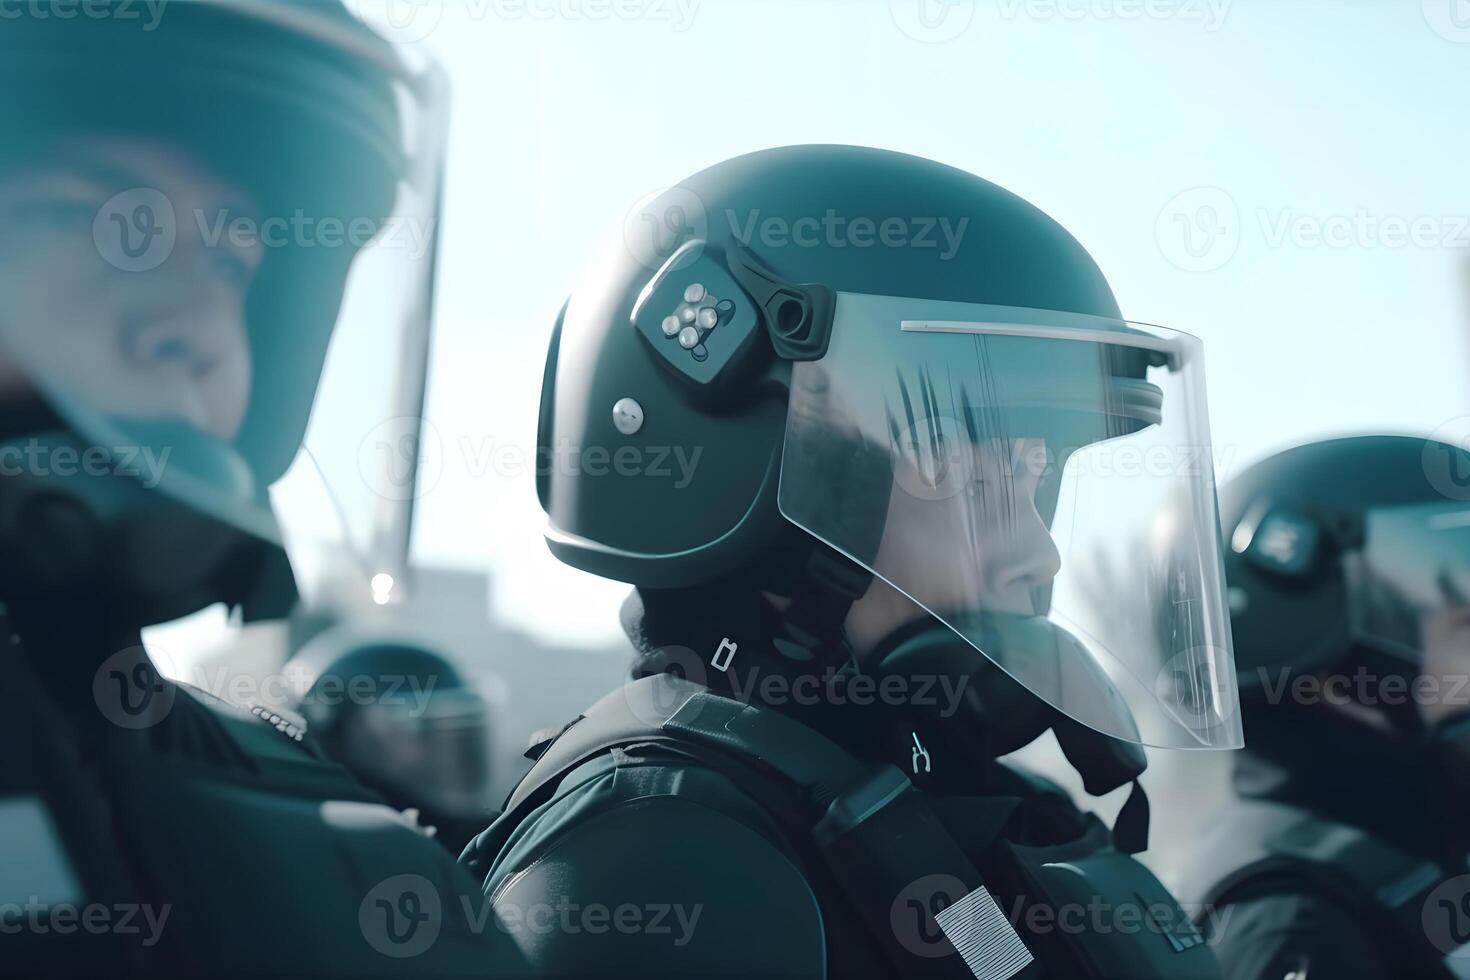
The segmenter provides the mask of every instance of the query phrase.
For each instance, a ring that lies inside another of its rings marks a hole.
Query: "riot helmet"
[[[1226,564],[1242,691],[1254,699],[1292,684],[1299,676],[1354,667],[1413,680],[1426,669],[1438,670],[1468,647],[1470,623],[1470,455],[1460,446],[1434,439],[1384,435],[1341,438],[1294,447],[1255,464],[1228,482],[1221,492],[1222,520],[1227,537]]]
[[[551,550],[572,566],[651,589],[715,588],[739,575],[780,596],[857,615],[879,591],[948,627],[965,645],[1053,708],[1107,737],[1168,747],[1220,747],[1240,744],[1203,381],[1202,345],[1185,333],[1124,321],[1097,265],[1056,222],[1013,194],[963,171],[899,153],[847,146],[798,146],[753,153],[710,168],[642,202],[591,276],[571,294],[554,333],[543,386],[539,449],[546,459],[538,484]],[[697,465],[659,470],[659,461],[680,454]]]
[[[335,625],[313,637],[285,664],[284,675],[305,729],[326,752],[397,806],[420,808],[426,821],[435,826],[465,822],[478,831],[496,803],[490,798],[492,721],[487,701],[450,661],[423,641],[367,629]]]
[[[0,436],[8,464],[0,484],[5,593],[111,593],[145,625],[230,597],[208,581],[248,542],[281,543],[271,495],[288,471],[320,486],[313,520],[345,523],[361,537],[374,532],[379,502],[404,496],[359,464],[361,455],[415,433],[393,429],[403,401],[400,363],[420,356],[428,325],[446,113],[446,86],[438,67],[388,43],[338,3],[200,1],[142,9],[132,4],[94,4],[63,18],[45,4],[0,4],[0,120],[7,134],[0,155]]]

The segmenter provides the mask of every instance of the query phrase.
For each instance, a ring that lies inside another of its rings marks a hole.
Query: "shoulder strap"
[[[1437,864],[1402,851],[1357,828],[1320,818],[1299,808],[1267,801],[1243,800],[1231,805],[1203,852],[1210,856],[1196,873],[1188,895],[1201,918],[1208,909],[1227,903],[1245,888],[1280,879],[1301,881],[1374,921],[1386,922],[1401,942],[1443,968],[1442,955],[1427,942],[1420,916],[1428,894],[1455,874]]]
[[[809,842],[842,892],[851,900],[871,935],[902,975],[1005,980],[1027,966],[1033,958],[984,885],[977,870],[929,804],[896,766],[865,764],[820,733],[781,714],[720,696],[698,685],[670,675],[653,675],[630,683],[598,702],[545,747],[535,764],[511,796],[501,817],[472,847],[470,866],[481,874],[531,812],[552,798],[563,779],[578,767],[618,747],[657,741],[702,750],[700,754],[776,777],[796,799],[795,809],[805,814]],[[911,929],[895,928],[895,916],[912,918]]]
[[[547,745],[506,806],[507,812],[518,807],[546,783],[566,773],[583,762],[615,747],[665,736],[724,751],[770,769],[810,793],[817,803],[829,802],[840,788],[861,776],[866,767],[823,735],[785,716],[715,694],[704,687],[669,674],[659,674],[633,681],[600,700]]]

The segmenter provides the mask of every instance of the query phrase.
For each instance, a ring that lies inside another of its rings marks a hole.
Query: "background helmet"
[[[1221,491],[1222,524],[1228,541],[1226,560],[1241,688],[1256,693],[1294,674],[1337,668],[1352,656],[1367,656],[1414,673],[1423,623],[1448,606],[1463,605],[1470,572],[1470,455],[1457,445],[1406,436],[1358,436],[1302,445],[1263,460],[1235,476]]]
[[[284,675],[298,702],[290,707],[300,714],[310,735],[333,757],[396,806],[417,808],[446,834],[453,833],[462,820],[472,834],[479,831],[497,801],[490,798],[493,724],[487,701],[445,657],[419,642],[334,626],[312,638],[285,666]]]

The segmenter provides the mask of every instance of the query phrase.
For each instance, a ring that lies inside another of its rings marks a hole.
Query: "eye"
[[[206,273],[218,282],[242,290],[253,279],[254,265],[238,255],[225,250],[213,249],[208,251],[203,260]]]

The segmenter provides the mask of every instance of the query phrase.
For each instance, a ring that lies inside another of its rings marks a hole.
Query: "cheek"
[[[217,420],[215,435],[225,441],[232,441],[238,434],[248,408],[253,376],[252,356],[242,316],[222,354],[219,367],[206,384],[206,395],[214,405],[213,417]]]
[[[34,263],[0,266],[0,343],[10,351],[7,360],[13,373],[33,374],[39,371],[82,390],[94,390],[123,369],[114,306],[103,278],[83,276],[58,277],[58,266]]]
[[[39,278],[55,280],[63,275],[69,281],[93,279],[104,276],[113,270],[107,265],[90,233],[82,231],[41,229],[24,224],[11,228],[0,228],[0,262],[6,273],[22,281]]]

